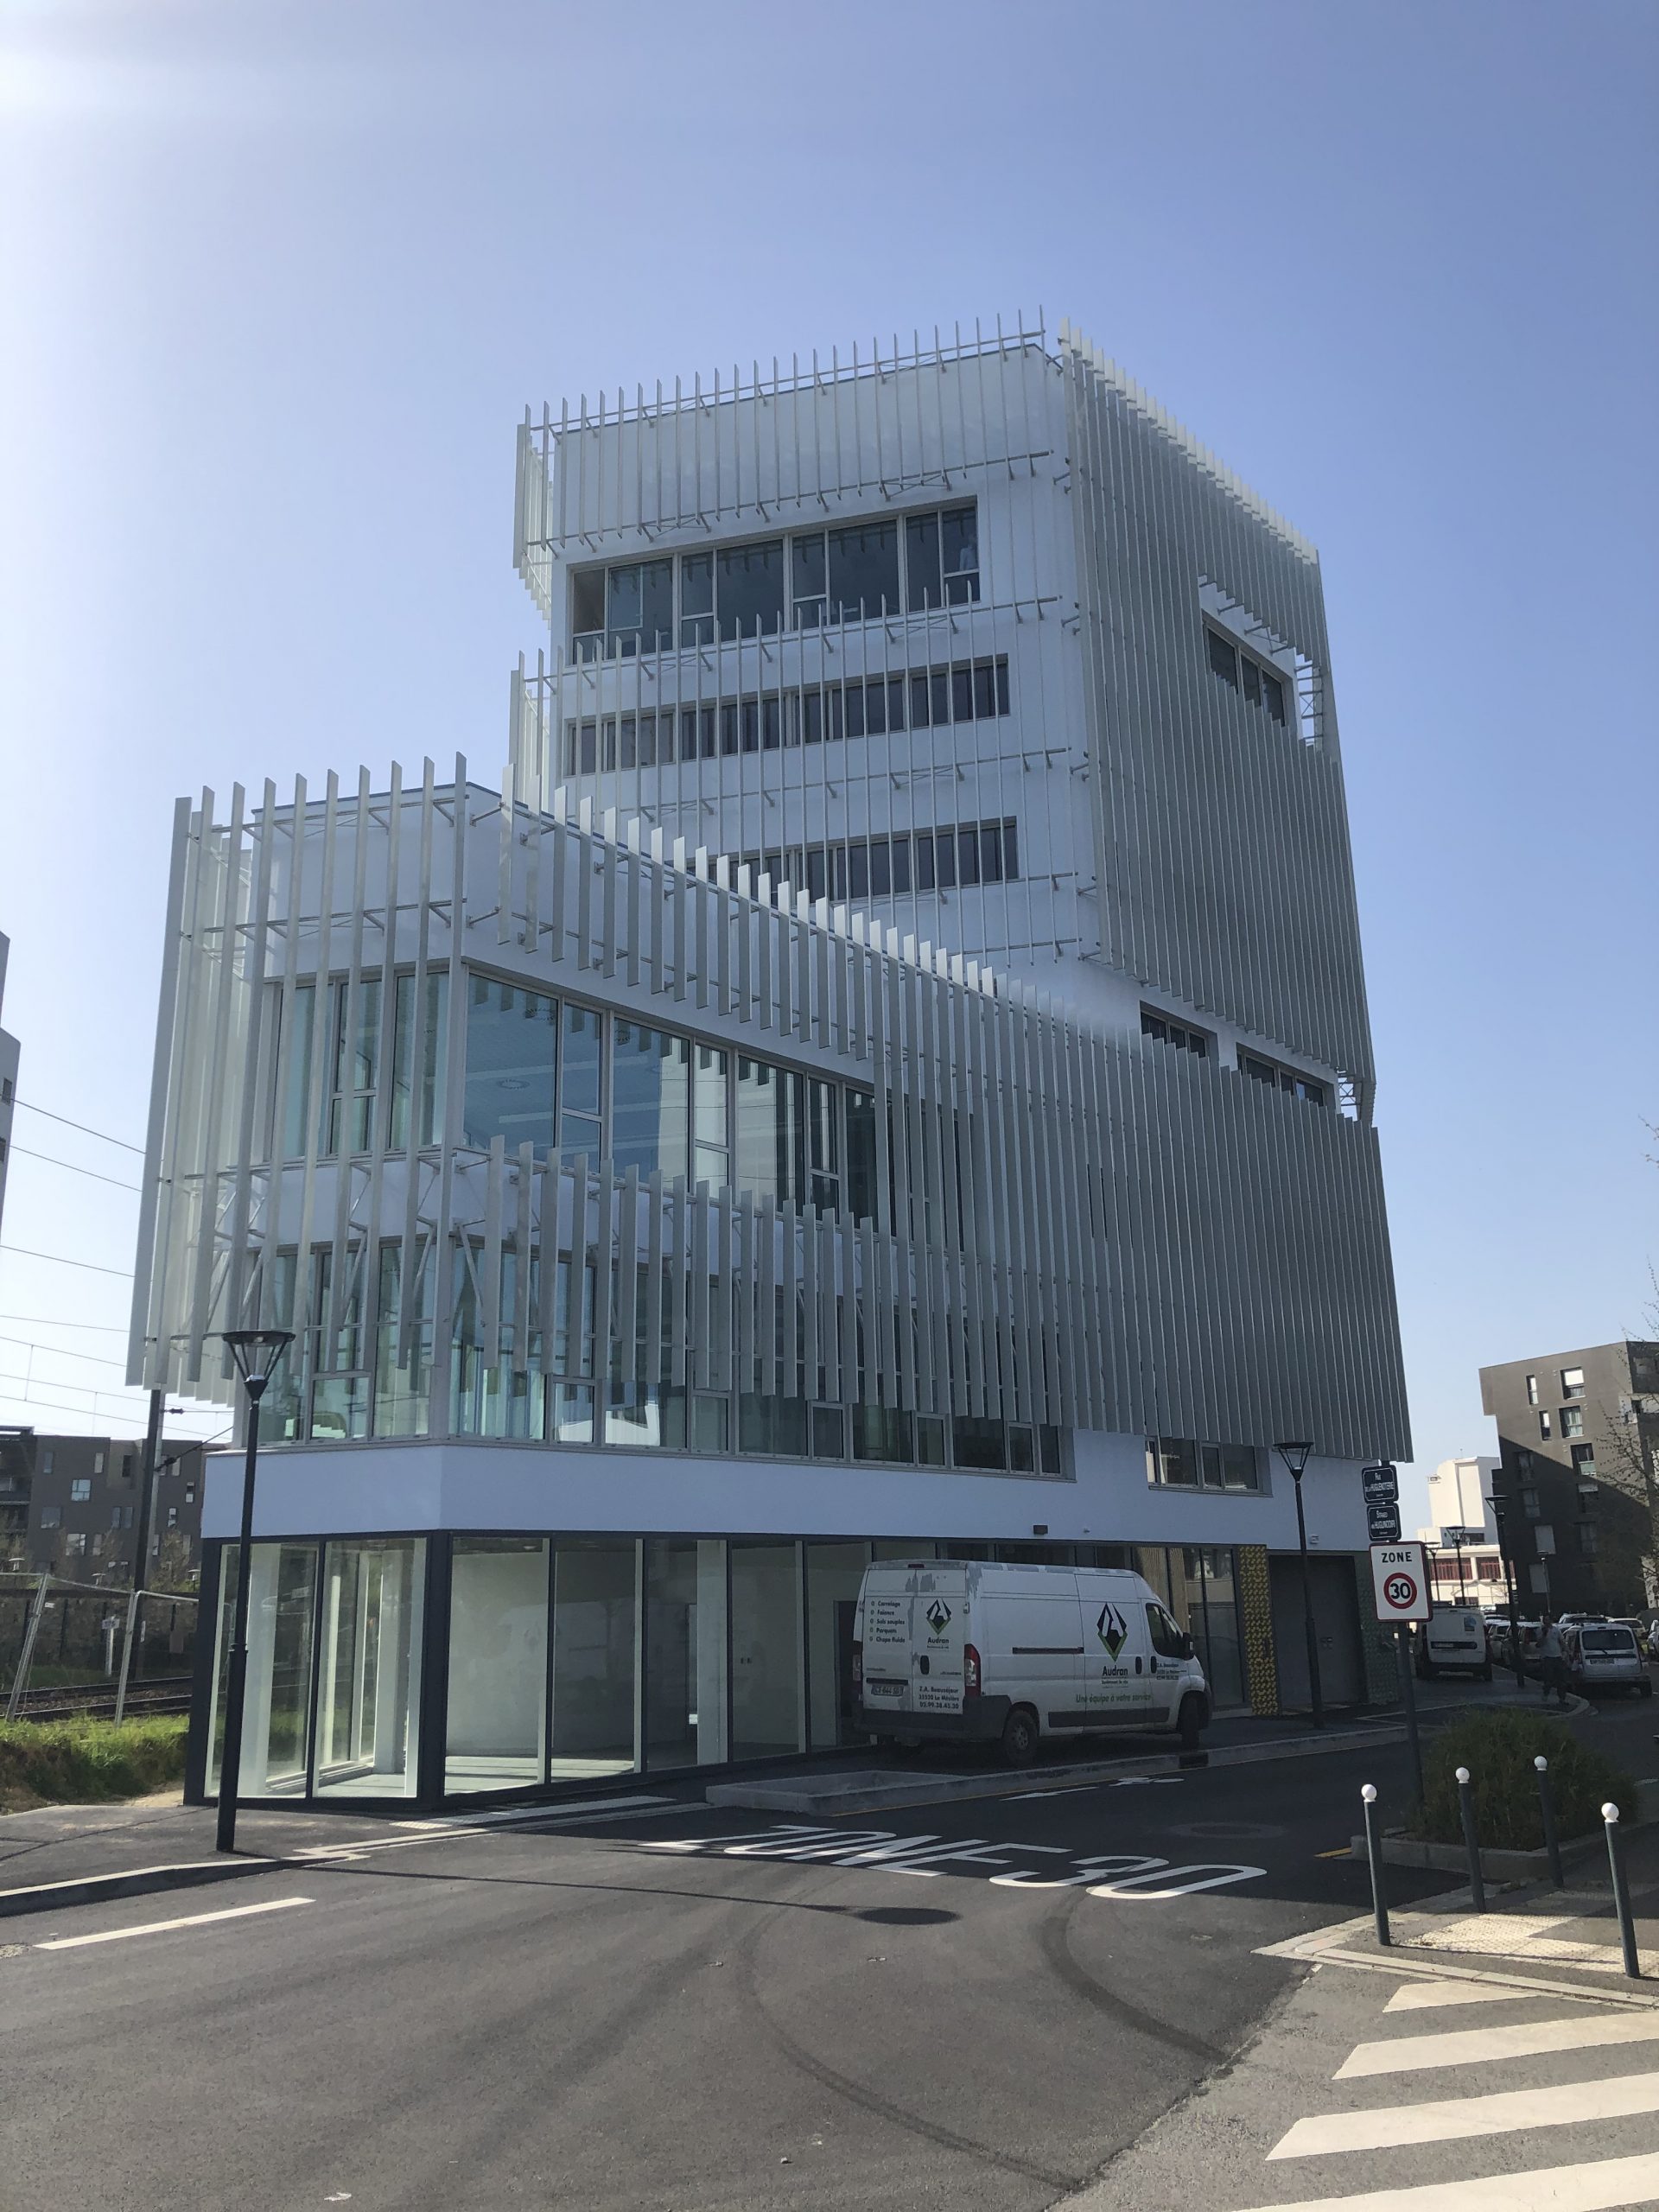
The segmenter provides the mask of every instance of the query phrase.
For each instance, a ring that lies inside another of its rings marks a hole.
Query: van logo
[[[936,1598],[927,1611],[925,1618],[935,1636],[941,1635],[952,1618],[950,1608],[940,1599]]]
[[[1127,1641],[1128,1625],[1124,1617],[1115,1605],[1109,1603],[1103,1605],[1096,1624],[1096,1632],[1100,1642],[1114,1661]]]

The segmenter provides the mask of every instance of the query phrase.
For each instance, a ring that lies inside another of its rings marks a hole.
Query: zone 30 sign
[[[1370,1548],[1376,1616],[1382,1623],[1427,1622],[1430,1611],[1425,1548],[1420,1543],[1374,1544]]]

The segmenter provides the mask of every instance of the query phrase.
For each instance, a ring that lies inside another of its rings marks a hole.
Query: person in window
[[[1563,1710],[1567,1707],[1568,1674],[1560,1629],[1555,1621],[1547,1617],[1537,1647],[1541,1685],[1541,1702],[1547,1704],[1553,1690]]]

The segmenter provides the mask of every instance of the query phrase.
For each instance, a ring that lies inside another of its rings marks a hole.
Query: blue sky
[[[1477,1367],[1641,1328],[1656,1236],[1654,739],[1651,615],[1658,15],[1649,4],[1044,4],[633,5],[0,3],[0,925],[14,939],[6,1020],[23,1038],[22,1097],[137,1143],[144,1130],[170,805],[180,791],[463,750],[483,767],[503,755],[507,667],[537,628],[509,567],[512,428],[525,403],[1022,308],[1071,315],[1322,549],[1379,1061],[1382,1133],[1419,1465],[1489,1444]],[[120,1431],[134,1418],[87,1389],[119,1382],[123,1281],[0,1252],[0,1419]],[[5,1241],[117,1269],[130,1266],[137,1198],[22,1155],[14,1162]],[[130,1181],[137,1160],[25,1112],[18,1141]]]

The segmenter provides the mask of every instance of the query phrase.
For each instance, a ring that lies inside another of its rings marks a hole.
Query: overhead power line
[[[11,1148],[13,1153],[33,1158],[130,1192],[142,1194],[142,1186],[134,1185],[79,1166],[35,1152],[14,1141]]]
[[[83,1262],[61,1256],[37,1252],[29,1248],[20,1248],[0,1242],[0,1250],[9,1251],[22,1256],[28,1256],[88,1270],[105,1273],[128,1280],[131,1279],[133,1271],[114,1269],[95,1263]]]
[[[68,1348],[41,1344],[35,1340],[21,1339],[0,1334],[0,1344],[10,1344],[41,1351],[49,1357],[58,1358],[73,1358],[86,1363],[102,1364],[124,1371],[126,1363],[86,1354]]]
[[[31,1325],[91,1331],[126,1335],[129,1325],[96,1324],[58,1319],[34,1314],[0,1313],[0,1320],[26,1322]]]
[[[93,1128],[38,1106],[32,1102],[18,1096],[13,1101],[16,1105],[131,1152],[144,1157],[144,1148]]]

